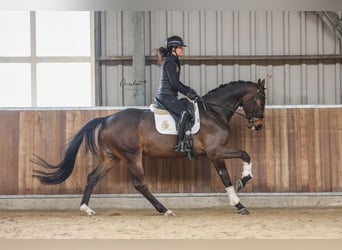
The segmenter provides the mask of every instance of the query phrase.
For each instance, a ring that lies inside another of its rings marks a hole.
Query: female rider
[[[160,84],[155,100],[167,109],[176,120],[178,133],[177,142],[175,148],[176,151],[188,153],[192,151],[186,140],[184,140],[185,136],[186,126],[190,115],[186,103],[178,98],[178,94],[179,92],[186,96],[192,100],[199,100],[200,96],[191,88],[185,85],[179,80],[181,68],[179,59],[184,53],[183,49],[186,47],[181,37],[177,36],[171,36],[166,39],[165,43],[165,47],[160,47],[157,51],[156,57],[157,55],[158,64],[161,65]]]

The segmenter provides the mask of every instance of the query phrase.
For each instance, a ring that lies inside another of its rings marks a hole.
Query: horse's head
[[[242,98],[242,102],[241,105],[244,109],[245,115],[248,121],[248,128],[258,130],[262,129],[263,125],[264,111],[266,98],[265,91],[265,79],[261,81],[260,79],[259,79],[255,86],[257,86],[250,90],[248,94],[247,94]]]

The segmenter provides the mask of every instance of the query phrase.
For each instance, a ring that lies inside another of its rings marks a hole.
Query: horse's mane
[[[224,83],[220,85],[216,88],[211,90],[206,94],[202,97],[205,97],[213,93],[219,91],[217,90],[221,90],[226,87],[240,84],[249,84],[253,83],[252,84],[254,83],[250,81],[237,80],[239,81],[233,81],[226,83]]]

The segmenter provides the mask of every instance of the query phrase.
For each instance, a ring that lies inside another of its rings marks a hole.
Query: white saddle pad
[[[162,134],[170,134],[177,135],[178,133],[176,127],[176,123],[172,116],[171,117],[170,113],[165,110],[157,109],[155,105],[151,103],[150,108],[152,112],[154,112],[155,121],[155,125],[158,132]],[[192,128],[191,129],[191,134],[195,134],[199,131],[200,127],[200,121],[198,108],[198,104],[194,102],[195,116],[195,122]]]

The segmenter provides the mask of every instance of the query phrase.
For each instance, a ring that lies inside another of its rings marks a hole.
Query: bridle
[[[265,117],[261,114],[257,114],[256,109],[256,105],[253,106],[252,113],[243,114],[235,110],[238,108],[232,109],[230,108],[222,105],[210,102],[204,101],[206,100],[201,99],[200,102],[202,102],[204,108],[207,113],[209,112],[209,109],[205,106],[215,106],[227,111],[237,114],[242,117],[248,120],[249,121],[254,117],[259,119],[263,119]],[[242,103],[237,107],[241,107],[244,108],[245,105],[247,105],[254,100],[257,100],[260,96],[265,98],[265,95],[261,93],[260,93],[259,89],[257,89],[257,93],[250,98],[244,103]],[[209,113],[210,117],[214,117],[210,114]]]
[[[263,119],[264,117],[264,115],[262,114],[258,114],[256,111],[256,105],[253,105],[252,113],[247,113],[245,116],[245,118],[249,120],[250,119],[253,117],[260,119]],[[257,93],[249,99],[244,103],[239,106],[243,107],[251,102],[251,101],[256,100],[261,96],[261,97],[265,98],[265,95],[260,93],[259,89],[257,89]]]

